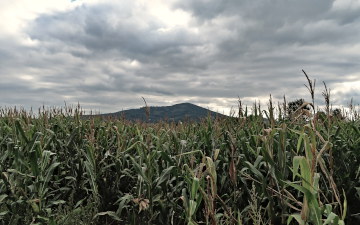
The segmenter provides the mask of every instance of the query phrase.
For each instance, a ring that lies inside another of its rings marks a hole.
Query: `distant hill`
[[[226,117],[225,115],[211,111],[205,108],[189,103],[182,103],[169,106],[163,106],[159,107],[149,106],[150,114],[148,122],[153,122],[166,121],[170,122],[189,121],[198,121],[211,115],[211,118],[215,118]],[[98,116],[105,117],[120,118],[124,118],[131,121],[147,121],[146,113],[146,109],[147,108],[143,107],[139,109],[133,109],[125,110],[113,113],[102,114]]]

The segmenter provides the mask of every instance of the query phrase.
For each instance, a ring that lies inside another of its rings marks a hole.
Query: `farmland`
[[[119,119],[81,118],[81,108],[41,109],[35,114],[29,111],[7,108],[1,110],[0,127],[0,224],[7,224],[212,224],[359,224],[360,202],[360,122],[357,110],[351,108],[344,117],[332,116],[329,110],[305,120],[302,115],[291,119],[281,107],[275,110],[270,100],[269,108],[263,111],[257,104],[253,105],[251,114],[246,109],[240,107],[237,117],[214,120],[209,118],[197,123],[135,123]],[[260,114],[267,116],[266,121]]]

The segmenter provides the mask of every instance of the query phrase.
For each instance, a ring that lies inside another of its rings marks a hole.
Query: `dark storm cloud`
[[[282,0],[268,1],[238,1],[234,0],[220,1],[213,0],[205,1],[192,0],[188,1],[180,1],[174,6],[191,12],[196,19],[198,24],[205,24],[223,17],[235,17],[238,18],[225,25],[229,26],[235,33],[233,39],[220,42],[220,47],[228,53],[230,51],[231,57],[240,53],[239,50],[245,50],[247,54],[254,49],[258,48],[265,51],[269,48],[277,48],[283,46],[288,46],[293,44],[302,45],[314,45],[327,43],[332,44],[339,44],[350,41],[356,42],[359,35],[359,29],[354,29],[354,27],[359,28],[359,10],[352,10],[351,16],[347,14],[347,10],[341,12],[332,10],[332,1],[325,0],[315,1],[286,1]],[[241,26],[244,23],[250,25],[246,27]]]
[[[197,24],[206,24],[223,17],[234,16],[239,19],[226,24],[236,31],[231,39],[218,40],[219,60],[224,59],[223,66],[239,72],[240,79],[236,83],[243,87],[241,80],[253,81],[256,85],[251,85],[256,91],[264,93],[265,91],[277,93],[281,90],[293,96],[292,90],[299,85],[303,77],[299,69],[304,68],[312,75],[317,72],[321,72],[316,78],[336,85],[336,82],[350,80],[349,76],[339,76],[340,74],[355,73],[360,69],[358,60],[359,55],[347,54],[341,54],[341,50],[348,49],[357,44],[359,39],[359,14],[355,14],[360,10],[352,10],[351,16],[332,7],[333,2],[325,1],[226,1],[222,4],[218,4],[218,1],[192,1],[179,1],[176,6],[191,12],[197,20]],[[245,92],[240,92],[245,96],[252,96],[253,91]],[[262,86],[261,90],[256,90],[257,86]],[[249,26],[241,26],[241,24],[249,24]],[[238,26],[238,20],[243,22]]]
[[[223,14],[227,15],[232,14],[243,14],[249,17],[255,18],[258,20],[265,20],[270,14],[274,17],[282,17],[290,20],[294,20],[299,18],[304,19],[319,16],[319,12],[331,10],[330,9],[332,5],[332,1],[320,0],[315,2],[310,0],[299,1],[293,0],[288,1],[282,0],[270,0],[258,1],[246,0],[242,1],[228,0],[223,1],[209,0],[179,0],[175,5],[175,7],[180,7],[190,11],[196,16],[201,18],[210,19]],[[307,18],[304,18],[305,14]]]
[[[181,57],[183,51],[182,47],[196,45],[199,41],[196,36],[183,29],[176,29],[169,32],[161,32],[162,25],[160,22],[152,20],[152,18],[146,18],[146,15],[137,15],[132,13],[130,7],[125,5],[129,10],[128,12],[107,4],[100,4],[93,6],[85,6],[77,8],[75,10],[55,15],[45,15],[35,20],[29,30],[30,37],[44,42],[51,41],[59,41],[65,44],[75,46],[85,46],[90,52],[102,55],[111,51],[120,54],[125,57],[138,59],[145,62],[151,61],[150,56],[156,57],[168,55]],[[115,20],[110,18],[120,16]]]
[[[120,109],[142,105],[141,96],[145,96],[150,104],[162,105],[169,103],[188,101],[205,105],[209,103],[224,108],[235,104],[238,96],[250,104],[255,98],[260,98],[264,104],[270,93],[276,100],[280,100],[285,93],[289,99],[304,98],[308,99],[309,95],[303,85],[306,81],[300,69],[305,69],[311,77],[317,79],[318,102],[321,103],[322,80],[339,94],[334,100],[337,105],[346,104],[344,98],[359,95],[359,89],[355,87],[340,91],[343,82],[351,86],[351,82],[359,82],[360,57],[360,7],[348,7],[341,2],[323,0],[289,1],[281,0],[249,1],[227,0],[223,1],[209,0],[179,0],[169,7],[174,10],[181,10],[192,15],[188,25],[170,27],[162,20],[149,13],[146,7],[133,1],[124,1],[111,3],[83,4],[70,10],[39,15],[35,20],[29,22],[24,32],[35,44],[27,46],[8,39],[1,39],[0,54],[0,77],[8,80],[2,87],[0,94],[10,96],[7,102],[36,105],[43,102],[53,105],[62,104],[64,100],[82,103],[87,108],[95,108],[104,111],[116,111]]]

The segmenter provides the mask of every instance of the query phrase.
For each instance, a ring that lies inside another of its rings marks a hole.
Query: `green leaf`
[[[162,171],[162,172],[157,181],[156,187],[157,186],[159,186],[164,182],[169,179],[171,172],[175,169],[173,168],[177,168],[175,166],[171,166],[169,167]]]
[[[259,170],[256,169],[250,162],[246,161],[245,163],[248,167],[260,180],[264,180],[264,177]]]
[[[75,204],[74,209],[75,209],[81,205],[82,203],[83,202],[87,199],[85,198],[84,198],[80,200]]]
[[[35,213],[39,213],[40,212],[40,208],[39,207],[36,203],[37,202],[31,201],[29,201],[30,204],[33,209],[33,210]]]
[[[289,225],[293,218],[294,219],[300,224],[298,225],[305,225],[305,221],[303,221],[300,214],[293,214],[289,216],[287,222],[288,225]]]
[[[25,134],[25,133],[20,123],[20,122],[18,118],[15,122],[15,127],[16,125],[17,131],[18,131],[25,142],[27,144],[29,141]]]
[[[6,198],[7,197],[9,196],[6,194],[2,194],[4,195],[0,195],[0,203],[2,203]]]
[[[304,135],[305,134],[301,133],[297,143],[297,153],[299,153],[301,146],[301,144],[303,140]]]
[[[313,158],[313,155],[311,150],[311,146],[310,139],[308,135],[304,134],[304,141],[305,153],[306,159],[309,161],[307,162],[311,162]]]
[[[214,182],[216,185],[217,179],[216,167],[213,161],[210,157],[206,157],[206,164],[207,170],[213,179],[214,179]]]
[[[119,203],[118,209],[117,209],[116,213],[117,215],[121,215],[123,209],[127,207],[126,206],[133,198],[133,196],[129,194],[127,194],[117,200],[115,204]]]
[[[117,221],[122,221],[116,214],[115,212],[111,211],[107,211],[105,212],[101,212],[96,214],[94,217],[95,218],[99,216],[103,216],[105,215],[109,216],[113,219]]]
[[[294,181],[296,176],[299,175],[298,170],[300,165],[300,161],[305,157],[301,156],[295,156],[293,159],[293,170],[292,168],[293,176],[293,181]]]
[[[309,190],[312,191],[312,186],[311,186],[313,182],[312,179],[311,175],[311,171],[309,163],[307,159],[303,157],[299,160],[300,164],[300,168],[302,180],[302,185]]]
[[[192,200],[190,200],[189,203],[189,217],[191,218],[194,214],[196,210],[197,206],[197,205],[196,201]]]
[[[11,212],[7,211],[2,211],[4,212],[0,212],[0,218],[1,218]]]
[[[293,182],[284,181],[285,183],[301,192],[308,198],[306,199],[311,199],[313,195],[311,191],[308,189],[302,186],[292,183]]]
[[[326,204],[325,207],[325,212],[328,216],[332,211],[332,205],[330,204]]]
[[[323,224],[321,225],[332,224],[333,224],[333,220],[334,220],[339,217],[334,213],[332,211],[327,217]]]
[[[60,165],[60,163],[52,163],[49,168],[45,171],[45,175],[43,179],[44,179],[41,186],[40,185],[39,194],[42,198],[45,193],[46,193],[47,185],[51,178],[54,170],[56,170],[54,169]]]
[[[317,201],[316,196],[312,195],[312,196],[309,200],[310,216],[312,221],[317,225],[321,225],[322,223],[322,219],[321,210]]]
[[[192,183],[191,191],[190,196],[191,200],[196,200],[197,193],[199,188],[199,179],[195,177],[194,176]]]
[[[58,201],[53,201],[52,200],[51,205],[57,205],[64,204],[67,202],[63,200],[56,200]]]

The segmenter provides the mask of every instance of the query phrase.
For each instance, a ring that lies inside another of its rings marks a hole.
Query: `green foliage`
[[[39,111],[37,117],[26,112],[9,109],[0,111],[0,224],[200,224],[358,224],[360,193],[360,123],[358,119],[339,119],[325,115],[320,119],[315,118],[309,122],[304,121],[295,123],[291,121],[274,119],[274,113],[268,112],[268,120],[262,120],[260,106],[255,110],[255,114],[217,120],[208,119],[197,123],[160,123],[154,124],[132,123],[122,120],[105,120],[90,118],[82,119],[80,108]]]

